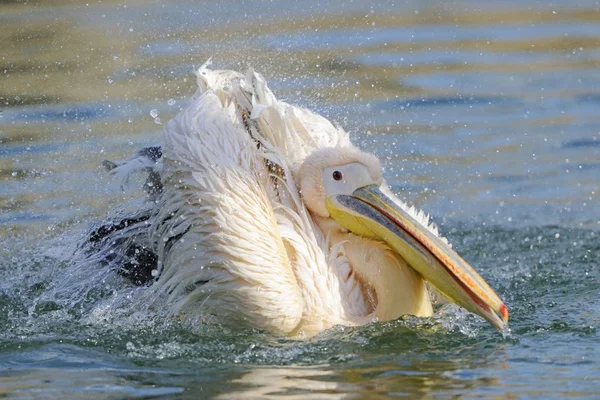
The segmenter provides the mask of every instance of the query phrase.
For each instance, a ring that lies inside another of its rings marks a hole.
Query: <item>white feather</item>
[[[308,210],[295,180],[302,164],[308,156],[321,149],[340,149],[351,155],[358,154],[346,132],[315,113],[277,100],[262,76],[251,69],[244,75],[233,71],[209,70],[210,60],[197,70],[198,89],[187,106],[165,126],[163,134],[163,156],[160,176],[164,189],[155,206],[149,240],[158,257],[158,279],[145,293],[144,302],[169,308],[172,314],[258,328],[284,334],[311,335],[336,324],[356,325],[370,321],[375,314],[374,290],[357,275],[346,250],[356,242],[340,240],[333,243],[323,235],[321,225]],[[385,185],[382,190],[421,223],[437,235],[437,230],[425,214],[407,206],[393,195]],[[132,159],[114,172],[119,174],[146,167],[145,160]],[[384,247],[376,245],[377,259],[386,261],[390,256]],[[378,167],[379,163],[367,156],[366,163]],[[393,259],[394,269],[400,261]]]

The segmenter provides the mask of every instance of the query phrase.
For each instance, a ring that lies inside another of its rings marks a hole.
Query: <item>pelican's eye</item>
[[[341,171],[335,170],[332,175],[333,179],[337,181],[339,181],[343,179],[343,175]]]

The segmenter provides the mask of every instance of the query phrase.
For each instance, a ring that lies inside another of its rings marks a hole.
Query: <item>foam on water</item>
[[[1,340],[4,356],[0,368],[24,368],[32,383],[35,368],[51,368],[41,375],[51,379],[56,370],[86,364],[85,357],[94,359],[89,376],[78,372],[78,380],[91,379],[97,368],[101,368],[106,379],[127,374],[131,379],[150,374],[152,381],[170,394],[183,383],[159,372],[166,370],[175,376],[189,376],[193,369],[223,368],[233,374],[231,390],[237,394],[239,374],[256,374],[258,366],[291,366],[293,371],[302,366],[326,365],[326,378],[341,382],[334,387],[341,392],[350,389],[343,384],[347,371],[355,371],[362,377],[353,383],[364,390],[365,384],[413,385],[412,376],[428,376],[445,390],[458,384],[459,391],[488,387],[480,380],[489,377],[508,383],[515,379],[503,370],[502,364],[530,363],[531,367],[522,367],[519,373],[534,379],[543,371],[551,376],[555,358],[559,356],[561,365],[582,365],[587,371],[594,363],[600,311],[595,301],[600,275],[597,269],[600,251],[598,232],[558,227],[520,228],[485,227],[457,224],[450,227],[451,239],[468,260],[477,266],[510,306],[512,334],[503,336],[479,318],[453,306],[444,306],[431,318],[404,317],[392,322],[376,323],[360,328],[337,327],[306,341],[291,340],[252,330],[239,330],[221,326],[198,324],[183,325],[177,320],[164,318],[158,309],[133,312],[126,304],[137,296],[139,289],[104,271],[105,281],[87,280],[90,291],[65,292],[65,280],[78,279],[78,260],[72,258],[74,246],[66,245],[79,237],[66,232],[53,238],[46,235],[36,248],[11,249],[12,258],[3,260],[0,267],[3,271],[13,268],[1,287],[0,310],[3,316]],[[130,389],[136,396],[147,392],[131,381],[115,388],[119,394]],[[567,354],[558,351],[565,342],[580,343]],[[27,356],[45,361],[34,366],[27,360]],[[18,361],[13,355],[18,347],[25,352]],[[581,391],[593,390],[593,386],[582,385]],[[392,375],[401,380],[393,383],[387,379]],[[301,381],[288,382],[289,386],[298,385]],[[59,286],[60,296],[53,292]],[[108,387],[97,387],[100,392]]]

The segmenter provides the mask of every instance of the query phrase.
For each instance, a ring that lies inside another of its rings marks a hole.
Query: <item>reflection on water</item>
[[[495,385],[499,383],[496,379],[480,376],[468,366],[457,360],[417,360],[407,362],[381,362],[374,366],[346,366],[340,368],[325,366],[316,367],[272,368],[259,367],[244,372],[239,378],[233,379],[224,394],[216,397],[222,399],[237,399],[247,396],[251,398],[277,398],[281,396],[294,399],[311,399],[316,397],[324,399],[361,398],[372,396],[376,392],[394,396],[417,398],[426,397],[434,392],[441,397],[470,393],[475,387],[482,386]]]
[[[237,399],[245,397],[254,398],[274,398],[284,395],[288,398],[295,399],[304,399],[318,397],[325,399],[338,399],[347,397],[348,393],[358,393],[359,386],[353,384],[327,381],[327,377],[334,377],[333,371],[314,368],[300,368],[258,368],[247,371],[238,378],[232,380],[228,386],[237,389],[232,391],[228,390],[215,398],[224,399]]]
[[[597,304],[600,209],[598,202],[600,159],[600,8],[595,0],[566,3],[457,1],[451,2],[261,1],[211,3],[109,2],[98,3],[73,2],[0,2],[0,243],[0,269],[5,277],[0,284],[0,393],[28,398],[44,387],[48,395],[91,398],[207,395],[220,398],[263,397],[330,398],[392,396],[422,397],[479,396],[483,397],[599,395],[598,334],[600,311]],[[102,322],[79,321],[78,310],[33,300],[62,270],[56,238],[75,243],[88,224],[123,202],[135,206],[135,191],[125,193],[101,171],[101,160],[124,158],[142,146],[159,143],[162,124],[178,112],[196,86],[192,71],[213,55],[217,67],[243,69],[249,64],[265,74],[278,97],[318,110],[350,130],[356,142],[383,158],[386,177],[400,196],[430,211],[443,230],[510,304],[514,337],[506,340],[466,318],[457,329],[420,335],[401,324],[378,325],[301,344],[248,335],[189,336],[152,329],[127,329]]]

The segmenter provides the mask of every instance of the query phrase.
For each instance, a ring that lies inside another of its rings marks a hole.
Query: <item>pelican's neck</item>
[[[408,266],[404,260],[383,243],[375,240],[358,236],[347,231],[330,218],[322,218],[316,217],[315,221],[325,236],[329,236],[329,248],[334,248],[337,244],[342,244],[346,255],[353,270],[361,281],[367,283],[374,291],[376,295],[376,307],[374,313],[364,317],[371,319],[375,316],[379,321],[393,320],[402,315],[430,316],[434,313],[427,288],[422,278],[415,270]]]

